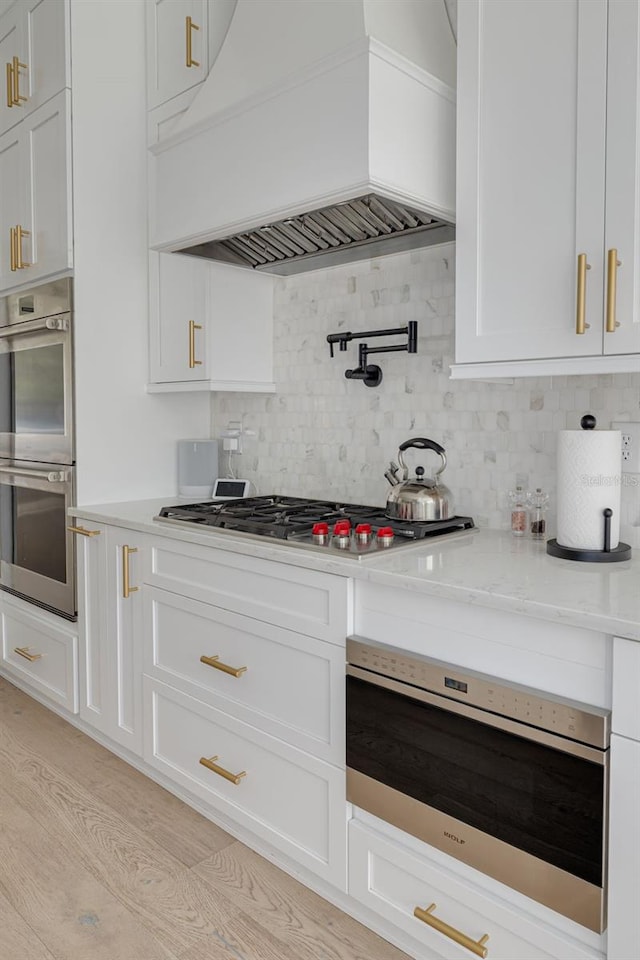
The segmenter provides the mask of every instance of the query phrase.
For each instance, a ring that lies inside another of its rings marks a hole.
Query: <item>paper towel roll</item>
[[[559,432],[557,454],[557,543],[563,546],[581,549],[602,550],[604,545],[604,509],[608,507],[612,509],[610,546],[613,550],[619,542],[621,487],[621,431],[595,430],[565,430]]]

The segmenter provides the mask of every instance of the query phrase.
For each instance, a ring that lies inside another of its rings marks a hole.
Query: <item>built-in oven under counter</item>
[[[73,533],[68,529],[67,511],[74,503],[74,470],[72,466],[0,459],[0,588],[68,619],[76,620],[75,545]]]
[[[347,799],[356,806],[422,840],[598,933],[606,928],[605,906],[609,744],[609,712],[451,665],[364,638],[354,637],[347,640]]]

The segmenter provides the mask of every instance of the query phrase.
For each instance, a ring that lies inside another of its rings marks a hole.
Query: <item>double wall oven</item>
[[[74,502],[73,350],[72,335],[72,280],[65,278],[19,293],[11,294],[0,299],[0,587],[69,619],[76,619],[75,561],[73,536],[67,529],[67,510]]]
[[[477,673],[355,636],[347,640],[347,797],[352,803],[599,933],[605,928],[606,850],[610,712]]]

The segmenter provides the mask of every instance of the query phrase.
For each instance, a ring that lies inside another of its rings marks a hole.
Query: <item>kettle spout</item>
[[[397,464],[393,461],[391,461],[388,469],[385,471],[384,476],[388,481],[391,486],[398,485],[399,481],[397,478],[397,473],[399,472],[399,468]]]

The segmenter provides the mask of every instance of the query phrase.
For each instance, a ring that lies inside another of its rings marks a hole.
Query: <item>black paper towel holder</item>
[[[614,511],[608,507],[603,510],[603,550],[596,550],[575,548],[562,546],[555,538],[547,541],[546,549],[548,554],[559,558],[587,562],[618,562],[630,559],[632,554],[631,546],[620,541],[613,550],[610,545],[611,518]],[[590,414],[586,414],[580,419],[581,427],[586,430],[594,429],[596,425],[596,418]]]

